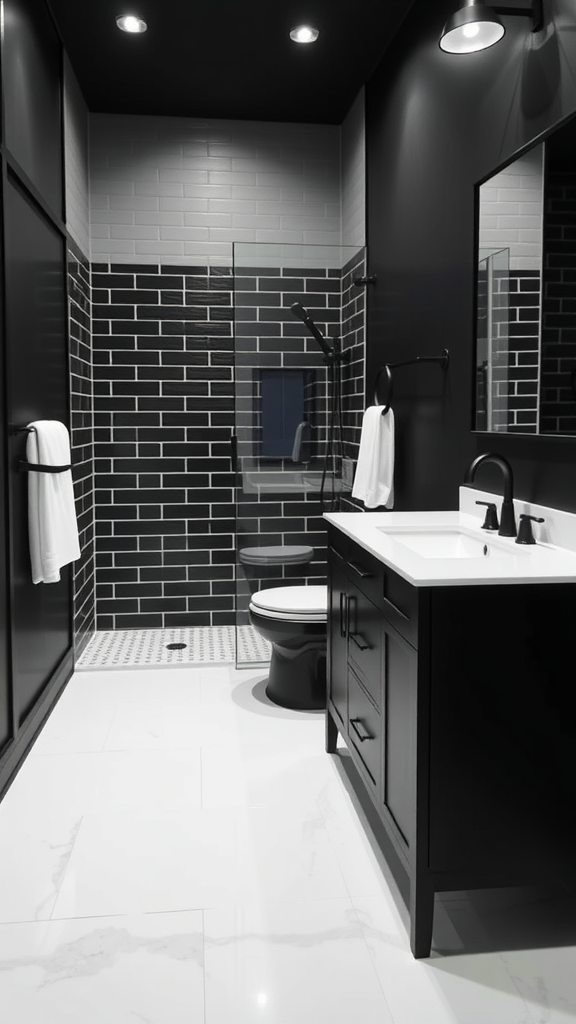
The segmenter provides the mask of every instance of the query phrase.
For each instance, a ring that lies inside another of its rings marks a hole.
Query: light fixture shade
[[[147,29],[147,25],[145,21],[137,16],[129,14],[116,16],[116,23],[119,29],[127,33],[138,34],[145,32]]]
[[[312,26],[305,25],[301,25],[293,28],[290,32],[290,38],[295,42],[302,44],[308,44],[316,41],[319,35],[319,30]]]
[[[441,49],[446,52],[456,54],[465,54],[482,50],[492,46],[504,36],[505,32],[504,26],[492,8],[476,0],[466,0],[462,7],[451,16],[444,27],[439,43]]]

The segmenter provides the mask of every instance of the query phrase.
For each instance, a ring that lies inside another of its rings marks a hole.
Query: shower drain
[[[166,649],[171,650],[181,650],[186,648],[188,644],[179,642],[173,642],[175,643],[170,643],[166,645]]]

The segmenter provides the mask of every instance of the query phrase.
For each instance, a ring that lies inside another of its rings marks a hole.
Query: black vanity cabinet
[[[574,878],[576,859],[574,814],[566,815],[566,806],[573,807],[572,780],[576,778],[576,701],[570,665],[570,639],[576,617],[576,584],[550,584],[414,587],[329,522],[329,624],[326,747],[333,754],[340,732],[410,884],[411,949],[416,957],[430,955],[435,892],[510,885],[556,878],[559,871]]]

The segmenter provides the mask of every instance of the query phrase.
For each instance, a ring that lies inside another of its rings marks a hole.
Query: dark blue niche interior
[[[311,440],[314,410],[314,400],[313,375],[310,371],[302,369],[274,369],[261,369],[259,374],[260,394],[260,421],[261,429],[260,450],[254,453],[265,459],[276,459],[287,458],[299,463],[311,461]]]

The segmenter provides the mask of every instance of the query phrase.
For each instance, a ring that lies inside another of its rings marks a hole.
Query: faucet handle
[[[545,519],[541,517],[537,517],[526,514],[520,514],[519,518],[520,522],[519,526],[518,535],[516,539],[516,543],[521,544],[536,544],[532,529],[531,522],[543,523]]]
[[[499,526],[497,514],[496,504],[492,502],[482,501],[476,501],[476,505],[482,505],[486,506],[486,511],[485,518],[482,529],[491,530],[498,530]]]

